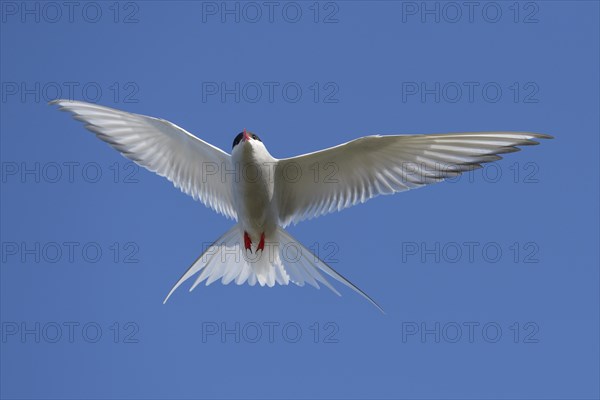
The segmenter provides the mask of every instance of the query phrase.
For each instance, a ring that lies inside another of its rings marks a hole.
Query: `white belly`
[[[273,178],[274,160],[270,157],[258,157],[248,145],[232,159],[236,169],[236,178],[232,184],[235,198],[238,220],[243,229],[250,235],[253,243],[258,243],[263,232],[267,240],[277,228],[277,208],[274,202],[274,185]]]

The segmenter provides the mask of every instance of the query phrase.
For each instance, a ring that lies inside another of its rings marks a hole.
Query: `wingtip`
[[[64,99],[58,98],[60,99],[55,99],[48,102],[47,104],[53,106],[53,105],[57,105],[59,106],[59,110],[61,110],[65,109],[67,105],[77,105],[86,104],[95,105],[92,103],[87,103],[85,102],[72,99]]]
[[[65,110],[65,104],[70,102],[74,102],[72,100],[62,99],[56,99],[49,101],[47,104],[51,106],[58,106],[58,110],[62,111]]]
[[[536,138],[543,139],[553,139],[556,138],[552,135],[539,133],[536,133],[535,136]]]
[[[548,134],[531,132],[531,133],[528,134],[532,137],[529,139],[528,139],[531,143],[529,144],[536,145],[540,143],[532,139],[554,139],[554,136]]]
[[[528,133],[529,137],[520,143],[516,144],[516,146],[536,146],[540,144],[541,143],[537,140],[554,139],[554,136],[548,134],[536,133]]]

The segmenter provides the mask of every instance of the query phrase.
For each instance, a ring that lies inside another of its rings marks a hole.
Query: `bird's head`
[[[265,148],[260,138],[255,134],[245,129],[235,137],[232,147],[232,152],[242,148],[246,148],[250,150],[254,150],[255,148],[260,147]]]

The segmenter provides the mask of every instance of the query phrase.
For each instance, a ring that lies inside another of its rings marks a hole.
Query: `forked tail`
[[[247,283],[252,286],[257,283],[271,287],[276,283],[282,285],[287,285],[291,282],[302,287],[306,282],[318,289],[320,282],[338,295],[342,296],[326,279],[321,273],[322,272],[354,290],[383,312],[382,308],[364,292],[337,272],[281,228],[277,229],[275,241],[265,243],[264,250],[253,253],[245,248],[243,241],[243,231],[237,223],[228,231],[205,250],[177,282],[166,297],[164,303],[181,284],[196,274],[200,273],[191,287],[190,292],[204,280],[207,286],[220,279],[224,285],[234,282],[239,285]]]

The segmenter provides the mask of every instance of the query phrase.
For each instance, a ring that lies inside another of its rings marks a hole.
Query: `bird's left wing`
[[[232,193],[231,185],[220,172],[228,169],[231,163],[231,156],[220,149],[196,137],[171,122],[161,119],[122,111],[85,102],[65,100],[54,100],[49,104],[56,104],[63,110],[71,112],[75,119],[85,122],[85,127],[126,157],[151,171],[165,177],[185,193],[202,202],[209,207],[229,218],[237,219]]]
[[[494,161],[501,158],[498,154],[513,152],[518,150],[517,146],[539,144],[533,139],[553,138],[549,135],[521,132],[475,132],[464,133],[421,135],[367,136],[324,150],[278,161],[275,178],[275,188],[280,222],[283,226],[346,208],[379,195],[399,192],[437,182],[480,167],[482,163]]]

